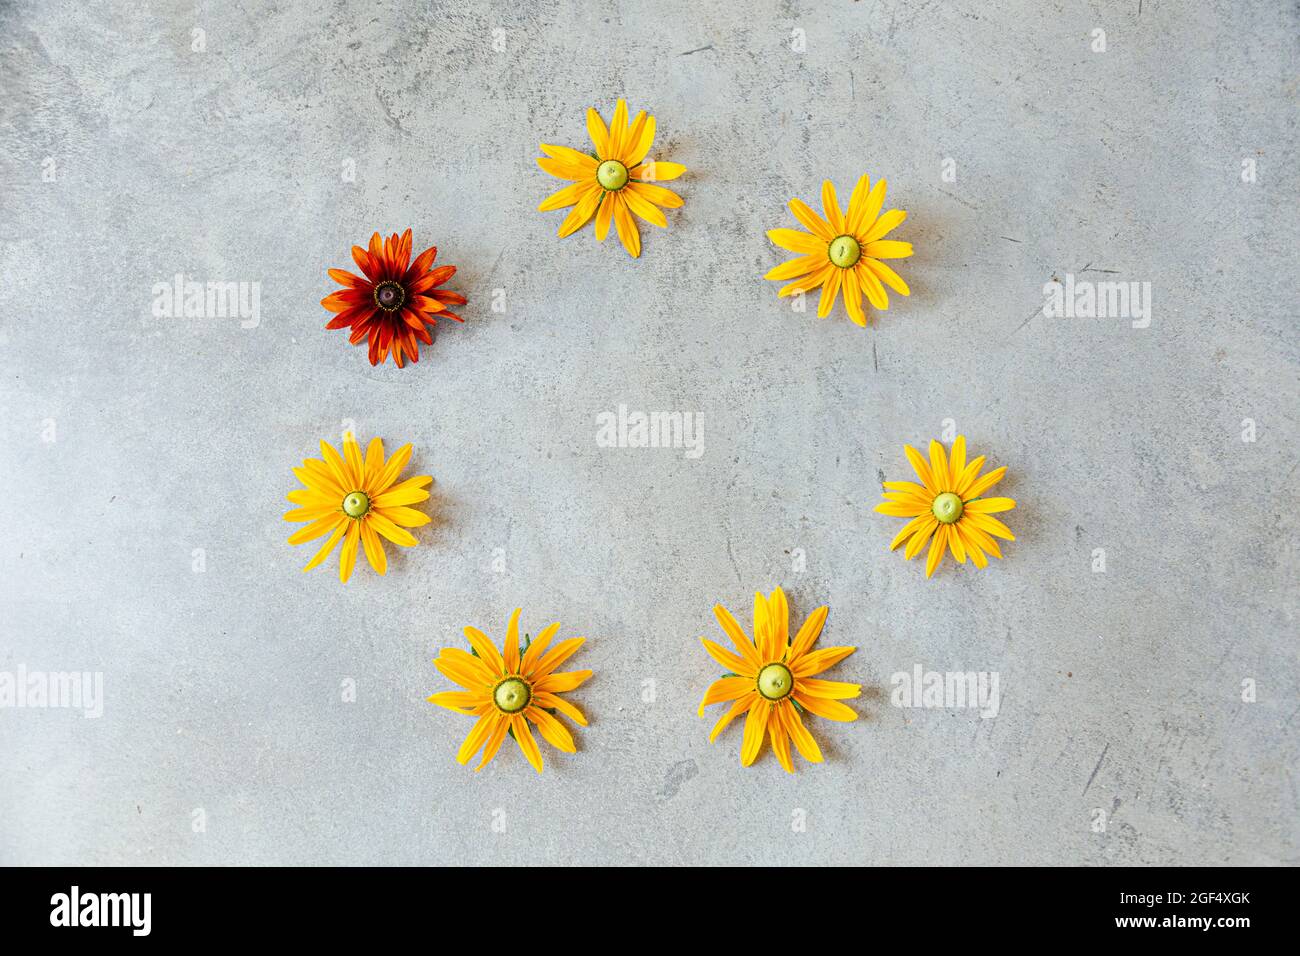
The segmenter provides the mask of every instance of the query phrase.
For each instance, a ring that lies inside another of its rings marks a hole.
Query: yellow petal
[[[593,215],[605,192],[593,182],[586,184],[586,188],[579,201],[562,223],[557,233],[558,237],[566,237],[582,227]]]
[[[867,264],[869,260],[861,259],[853,270],[858,278],[861,287],[873,307],[880,311],[888,311],[889,304],[887,295],[880,280]]]
[[[606,192],[601,201],[597,213],[595,223],[595,234],[598,241],[603,242],[608,234],[610,224],[612,220],[614,205],[614,194]]]
[[[895,537],[891,542],[889,548],[892,551],[897,549],[900,545],[923,527],[927,522],[927,520],[934,520],[931,513],[922,513],[917,516],[906,525]]]
[[[939,523],[933,514],[921,515],[923,522],[919,529],[915,531],[911,540],[904,551],[904,559],[910,561],[917,555],[939,527]]]
[[[341,582],[346,583],[349,579],[354,568],[360,537],[360,521],[352,520],[349,524],[340,553],[339,576]]]
[[[788,602],[781,587],[776,587],[768,599],[768,619],[771,636],[773,659],[783,659],[786,654],[788,643],[788,623],[789,615]]]
[[[936,440],[931,439],[929,446],[929,456],[931,471],[936,487],[941,492],[952,492],[955,484],[949,477],[947,467],[947,455],[941,444]]]
[[[504,673],[509,674],[518,673],[520,661],[518,620],[522,610],[517,608],[510,616],[507,626],[507,633],[503,657]]]
[[[641,218],[661,228],[666,228],[667,220],[661,211],[654,205],[631,189],[625,189],[620,192],[621,197],[631,211]]]
[[[965,510],[977,514],[992,514],[1012,510],[1016,504],[1014,500],[1006,497],[992,497],[972,500],[965,503]]]
[[[686,167],[680,164],[662,161],[648,161],[629,169],[630,178],[643,182],[657,182],[670,181],[679,177],[686,171]]]
[[[913,518],[928,511],[929,505],[901,502],[885,501],[875,506],[874,511],[888,516]]]
[[[572,206],[580,200],[589,187],[589,182],[583,181],[573,183],[550,195],[538,206],[538,210],[544,212]]]
[[[864,208],[869,190],[869,176],[864,174],[859,179],[851,193],[845,220],[845,232],[856,236],[860,231],[858,224],[861,220],[861,215]]]
[[[842,274],[843,294],[845,305],[851,320],[860,327],[866,327],[867,321],[861,302],[862,292],[859,286],[857,276],[857,269],[843,269]]]
[[[978,498],[1004,477],[1007,470],[1005,465],[973,481],[963,494],[964,498]]]
[[[851,708],[835,700],[830,700],[813,696],[796,691],[792,696],[807,711],[825,719],[842,722],[849,722],[856,721],[858,716]]]
[[[684,204],[684,200],[676,193],[664,187],[642,182],[631,182],[621,192],[625,193],[630,191],[659,206],[666,208],[679,208]]]
[[[463,765],[473,756],[486,741],[490,735],[497,721],[502,719],[498,712],[494,711],[479,718],[462,744],[457,754],[457,762]]]
[[[374,482],[382,472],[385,458],[382,440],[378,437],[373,437],[368,446],[364,466],[365,480],[363,484],[368,493]]]
[[[349,476],[352,480],[352,486],[355,490],[364,488],[365,480],[365,470],[360,447],[352,433],[348,432],[345,436],[343,442],[345,461],[350,472]]]
[[[454,712],[464,714],[482,702],[479,695],[466,691],[446,691],[427,696],[426,701]]]
[[[320,445],[324,461],[329,470],[331,477],[337,486],[348,491],[355,490],[347,471],[347,467],[343,460],[333,446],[321,439]]]
[[[814,235],[820,237],[828,244],[838,235],[832,231],[830,226],[808,206],[797,198],[790,201],[789,207],[798,221]]]
[[[975,527],[983,531],[988,535],[1010,541],[1014,541],[1015,537],[1007,527],[1000,520],[989,515],[974,513],[967,514],[963,512],[962,521],[971,521]]]
[[[594,672],[590,670],[580,670],[582,671],[553,672],[536,682],[533,686],[534,692],[566,693],[576,689],[588,680]]]
[[[822,255],[805,255],[785,262],[768,271],[764,276],[764,280],[782,281],[808,275],[808,274],[821,269],[825,263]],[[816,286],[809,285],[809,289]]]
[[[844,269],[835,268],[828,279],[822,287],[817,312],[818,318],[824,318],[830,313],[834,306],[835,300],[839,292]]]
[[[761,592],[755,592],[753,610],[754,641],[760,660],[766,662],[774,660],[776,656],[773,650],[772,633],[768,604]]]
[[[816,675],[828,669],[854,652],[857,647],[849,646],[840,646],[824,648],[804,655],[790,665],[791,672],[797,679],[802,679]]]
[[[522,753],[538,773],[542,773],[543,763],[540,751],[525,718],[521,715],[515,714],[510,719],[511,729]]]
[[[814,763],[823,762],[823,757],[816,742],[804,725],[800,716],[794,706],[781,708],[780,717],[794,745],[804,759]]]
[[[869,228],[879,214],[884,202],[887,185],[886,180],[882,178],[877,181],[863,201],[856,218],[851,217],[847,225],[846,231],[856,236],[862,235],[864,229]]]
[[[520,672],[526,677],[531,677],[541,657],[558,631],[560,626],[557,621],[543,629],[531,642],[523,655],[520,666]]]
[[[307,565],[303,568],[304,572],[309,571],[321,564],[330,554],[347,529],[348,519],[342,515],[340,515],[332,533],[325,543]]]
[[[781,228],[767,231],[767,236],[772,243],[786,250],[807,255],[820,254],[825,254],[827,246],[824,241],[808,233],[792,229]]]
[[[710,743],[714,742],[719,734],[737,717],[751,708],[759,699],[757,692],[753,691],[738,699],[734,703],[718,720],[711,731],[709,737]]]
[[[641,250],[639,232],[627,207],[624,197],[620,194],[615,196],[615,205],[613,215],[615,224],[620,240],[629,254],[634,258],[639,258]]]
[[[549,156],[565,164],[578,167],[590,171],[590,175],[594,176],[598,165],[597,161],[589,155],[568,147],[542,143],[539,148]]]
[[[537,725],[539,731],[547,741],[561,751],[567,753],[576,753],[576,744],[568,729],[549,713],[535,706],[531,706],[526,709],[525,714],[527,718]]]
[[[890,267],[874,259],[863,257],[859,262],[858,267],[860,271],[865,270],[880,282],[904,296],[910,296],[910,289],[905,281]]]
[[[965,468],[966,458],[966,443],[963,435],[958,435],[953,444],[950,455],[949,466],[949,476],[954,485],[959,482]]]
[[[297,531],[289,537],[288,544],[296,545],[314,540],[334,530],[342,522],[346,520],[343,516],[335,512],[331,513],[319,518],[309,525]]]
[[[538,706],[550,710],[555,710],[572,720],[580,726],[587,726],[587,720],[581,711],[575,706],[565,699],[549,692],[536,692],[533,699]]]
[[[796,682],[796,691],[808,696],[824,699],[838,700],[855,698],[859,696],[861,691],[861,685],[851,683],[825,680],[814,678],[805,678]]]
[[[964,564],[966,559],[966,551],[960,535],[958,534],[955,526],[951,525],[947,527],[947,539],[949,550],[956,562],[960,564]]]
[[[790,650],[787,660],[792,663],[806,655],[820,635],[829,610],[827,606],[820,606],[811,613],[800,628],[791,644]]]
[[[930,469],[918,451],[909,445],[905,445],[905,453],[917,474],[928,491],[935,495],[940,493]]]
[[[620,97],[617,102],[609,128],[609,156],[604,158],[617,159],[623,150],[623,144],[627,134],[628,116],[626,101]]]
[[[748,665],[742,658],[712,641],[701,637],[702,643],[707,653],[716,661],[730,672],[743,675],[747,674],[752,678],[755,672],[752,666]]]
[[[748,672],[755,675],[762,664],[756,646],[744,632],[735,618],[722,604],[716,604],[713,609],[714,614],[723,630],[727,634],[742,657],[749,664]],[[746,673],[746,670],[737,670],[737,673]]]
[[[386,574],[387,566],[386,555],[377,535],[369,523],[363,520],[357,523],[361,525],[360,531],[362,543],[367,558],[373,569],[381,576]]]
[[[412,547],[419,543],[417,539],[408,532],[399,527],[381,513],[377,511],[371,511],[367,516],[367,520],[374,528],[376,532],[395,544],[404,547]]]
[[[656,121],[653,115],[645,116],[644,121],[640,129],[634,128],[623,162],[631,170],[639,167],[652,146],[656,130]]]
[[[564,162],[546,157],[541,157],[536,160],[539,167],[549,174],[561,179],[577,182],[585,181],[591,183],[593,175],[591,171],[581,166]]]
[[[388,489],[396,480],[409,461],[412,454],[413,446],[409,443],[400,447],[388,460],[374,486],[374,494],[377,495]]]
[[[836,193],[833,183],[829,180],[824,180],[822,188],[822,201],[824,214],[832,232],[837,235],[844,233],[844,223],[843,214],[838,204]]]
[[[557,644],[540,658],[532,673],[533,679],[539,681],[548,675],[578,650],[585,641],[585,638],[579,637],[564,640]]]
[[[905,258],[913,255],[913,248],[911,243],[892,240],[877,240],[867,244],[863,250],[864,254],[869,257],[879,259],[888,259]]]
[[[508,720],[498,715],[493,729],[484,747],[481,759],[474,772],[479,771],[495,757],[508,731],[510,725]]]
[[[598,112],[593,108],[589,108],[586,115],[587,130],[598,155],[603,158],[608,158],[610,154],[609,147],[609,132]]]
[[[930,578],[937,567],[946,549],[948,529],[947,525],[939,525],[931,541],[927,555],[925,578]]]
[[[793,773],[794,769],[791,757],[790,742],[787,732],[780,718],[780,711],[786,709],[789,705],[783,702],[775,708],[768,721],[768,731],[770,742],[780,764],[787,773]]]
[[[755,687],[754,678],[739,677],[724,677],[714,682],[707,690],[698,708],[698,715],[702,717],[706,707],[721,702],[728,702],[736,700],[753,691]]]
[[[865,233],[859,241],[861,245],[868,245],[884,236],[895,228],[905,220],[907,215],[905,211],[895,209],[887,212],[878,219]]]
[[[374,508],[393,508],[425,501],[430,497],[429,492],[417,486],[409,485],[405,487],[391,489],[374,497],[371,502]]]
[[[741,761],[743,766],[750,766],[759,755],[772,707],[767,701],[759,701],[756,705],[751,707],[746,719],[742,744]]]
[[[481,631],[474,627],[468,625],[463,628],[463,632],[478,657],[494,676],[504,676],[506,672],[503,659],[491,639]]]

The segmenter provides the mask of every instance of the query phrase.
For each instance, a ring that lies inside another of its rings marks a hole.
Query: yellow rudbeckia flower
[[[931,577],[947,549],[958,563],[964,563],[968,556],[978,569],[988,565],[986,552],[1000,559],[1002,555],[995,537],[1014,542],[1015,536],[994,514],[1014,509],[1016,502],[1008,497],[980,497],[1005,476],[1005,465],[981,476],[986,457],[981,456],[967,463],[965,437],[958,435],[948,456],[938,441],[930,440],[928,465],[916,449],[905,445],[905,452],[921,482],[887,481],[883,483],[885,500],[873,510],[883,514],[912,519],[891,541],[890,551],[907,542],[904,558],[910,561],[930,541],[926,564],[926,578]]]
[[[407,443],[386,460],[382,442],[378,437],[372,439],[363,460],[358,442],[349,432],[343,444],[343,456],[329,443],[321,440],[322,459],[309,458],[292,471],[305,487],[288,493],[287,500],[300,506],[283,515],[286,521],[311,522],[287,540],[294,546],[329,534],[328,540],[302,571],[309,571],[324,561],[342,539],[338,577],[346,584],[353,570],[359,545],[377,574],[386,574],[387,561],[380,536],[402,547],[414,547],[418,540],[405,529],[427,525],[429,516],[408,506],[428,500],[432,476],[415,476],[398,483],[397,479],[411,457],[412,446]]]
[[[547,155],[536,160],[543,171],[572,183],[549,197],[538,206],[540,212],[574,207],[561,224],[557,235],[565,238],[595,216],[596,238],[603,243],[612,221],[625,248],[632,257],[640,257],[641,241],[633,215],[664,229],[668,222],[658,207],[679,208],[684,202],[675,192],[656,184],[677,178],[685,172],[685,167],[674,163],[646,160],[655,135],[655,118],[642,111],[629,123],[626,102],[619,98],[609,128],[594,108],[587,111],[587,129],[596,149],[591,155],[563,146],[540,144],[540,149]]]
[[[507,734],[512,735],[523,754],[539,774],[543,768],[542,755],[528,724],[535,724],[542,737],[562,752],[576,753],[576,745],[570,731],[554,716],[560,713],[584,727],[588,721],[579,709],[559,695],[577,688],[593,674],[590,670],[559,672],[555,669],[576,652],[586,639],[581,637],[567,639],[548,647],[561,626],[554,622],[521,650],[518,623],[521,610],[517,608],[509,619],[503,653],[484,633],[468,625],[463,629],[474,653],[457,648],[443,648],[433,663],[440,672],[465,690],[435,693],[426,700],[452,711],[478,718],[457,754],[458,763],[465,764],[481,749],[483,754],[475,771],[482,769],[494,758]]]
[[[709,687],[698,709],[701,717],[706,706],[722,702],[733,702],[709,733],[711,743],[734,718],[746,713],[741,752],[741,766],[750,766],[757,757],[767,736],[783,769],[793,774],[791,743],[806,760],[816,763],[824,761],[819,747],[800,717],[806,712],[834,721],[856,721],[857,713],[839,701],[858,697],[861,685],[818,679],[818,675],[857,650],[853,646],[833,647],[812,651],[829,611],[824,605],[812,612],[791,641],[788,629],[788,603],[779,586],[767,598],[756,592],[754,602],[754,638],[752,642],[729,611],[719,603],[713,613],[735,647],[736,653],[702,637],[702,644],[711,657],[730,672]]]
[[[841,292],[850,319],[863,328],[868,323],[861,301],[864,294],[873,307],[884,312],[889,306],[885,285],[904,296],[911,295],[906,282],[882,260],[903,258],[913,255],[912,244],[883,238],[906,219],[906,211],[892,209],[881,215],[887,184],[883,178],[870,188],[868,175],[861,176],[851,195],[847,212],[841,211],[832,182],[824,181],[822,190],[823,218],[798,199],[792,199],[789,205],[796,219],[809,231],[774,229],[766,234],[775,245],[800,255],[770,270],[763,278],[774,281],[789,281],[777,294],[782,297],[821,288],[817,317],[827,317]]]

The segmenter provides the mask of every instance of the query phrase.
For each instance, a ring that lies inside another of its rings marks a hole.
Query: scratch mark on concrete
[[[1095,767],[1086,784],[1082,795],[1086,795],[1100,768],[1108,751],[1109,743],[1107,743],[1104,748]]]
[[[710,44],[681,53],[680,56],[687,56],[699,52],[714,50],[714,46],[711,42]]]
[[[375,98],[381,109],[386,123],[396,130],[404,135],[410,136],[409,131],[398,121],[380,95],[379,91],[376,89],[374,93]]]
[[[692,758],[675,763],[670,767],[662,786],[656,795],[663,800],[667,800],[676,796],[680,790],[682,784],[698,775],[699,771],[697,763]]]
[[[875,371],[878,372],[878,362],[877,347],[875,342],[873,340],[873,366]]]

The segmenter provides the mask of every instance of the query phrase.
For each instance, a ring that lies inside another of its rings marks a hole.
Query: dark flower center
[[[401,307],[405,299],[405,290],[398,282],[386,281],[376,286],[374,292],[374,298],[377,305],[386,311],[393,311]]]

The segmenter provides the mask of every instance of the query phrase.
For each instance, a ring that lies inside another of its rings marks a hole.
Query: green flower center
[[[627,183],[629,179],[629,173],[627,167],[621,162],[614,160],[606,160],[599,165],[596,174],[596,178],[601,187],[608,191],[616,191],[622,189]]]
[[[939,494],[934,500],[932,506],[932,512],[937,520],[945,524],[951,524],[955,522],[961,517],[964,507],[961,497],[951,492]]]
[[[861,256],[861,248],[855,237],[845,234],[834,238],[828,247],[828,255],[831,262],[838,267],[846,269],[851,267],[857,263]]]
[[[394,311],[401,307],[404,303],[406,295],[405,291],[401,284],[393,281],[385,281],[376,286],[374,290],[374,300],[379,307],[386,311]]]
[[[494,703],[499,710],[507,714],[517,713],[525,708],[531,699],[531,689],[525,681],[518,677],[508,677],[496,685],[493,694]]]
[[[787,696],[793,691],[794,679],[791,671],[782,663],[771,663],[761,669],[758,676],[757,685],[759,692],[764,698],[774,701],[780,700]]]
[[[346,515],[354,519],[362,517],[370,510],[370,499],[363,491],[353,491],[344,498],[342,506]]]

